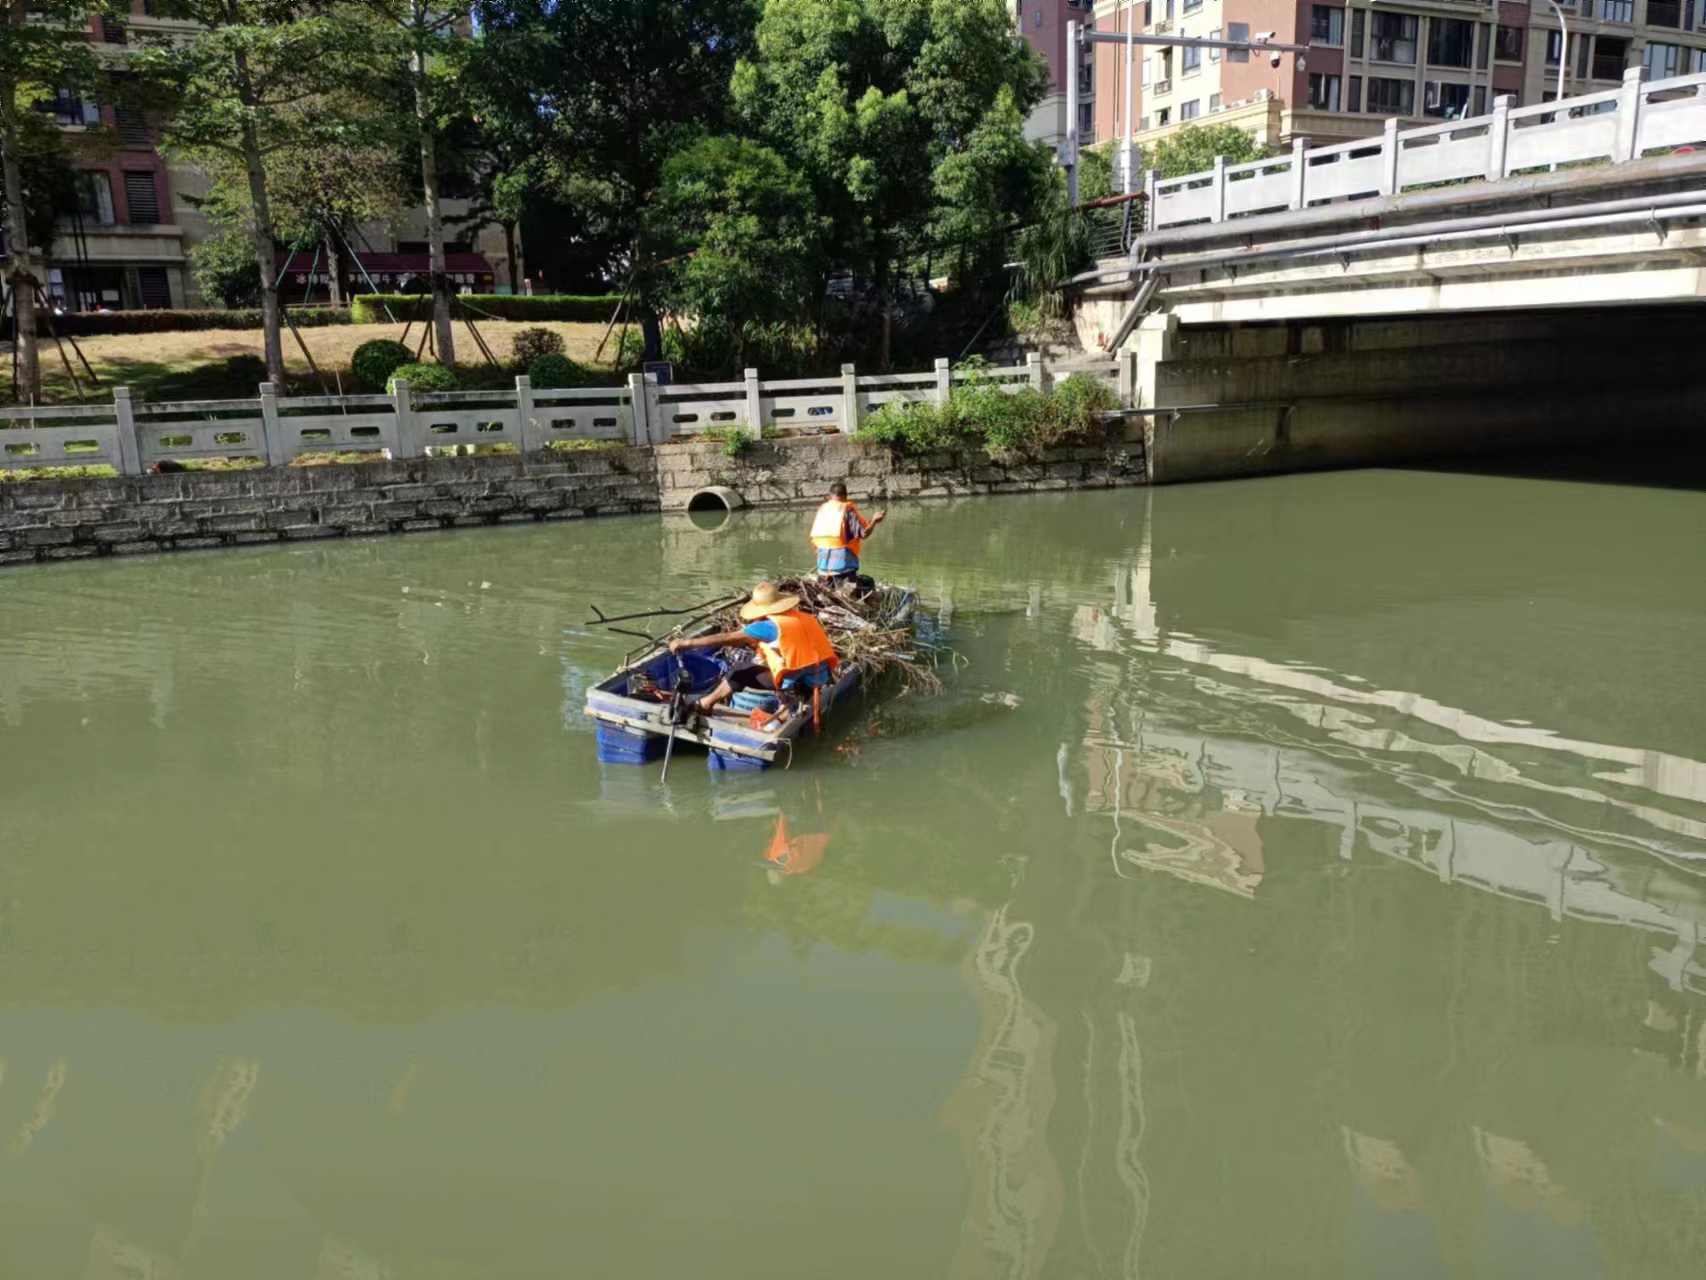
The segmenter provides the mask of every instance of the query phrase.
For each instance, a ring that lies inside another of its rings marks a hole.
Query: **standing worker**
[[[838,481],[831,486],[831,496],[817,511],[810,533],[811,542],[817,550],[816,568],[819,577],[832,584],[851,584],[857,580],[860,564],[859,558],[863,542],[886,517],[886,512],[878,510],[868,522],[848,499],[846,484]]]
[[[737,691],[756,690],[795,694],[811,689],[816,710],[821,710],[821,688],[832,685],[839,661],[827,634],[816,617],[799,611],[800,597],[781,595],[773,582],[756,584],[747,603],[740,608],[741,630],[692,639],[678,637],[669,642],[670,652],[731,647],[755,647],[763,664],[753,663],[732,669],[722,682],[695,705],[698,712],[709,712]]]

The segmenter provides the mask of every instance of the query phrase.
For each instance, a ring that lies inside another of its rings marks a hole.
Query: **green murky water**
[[[941,700],[876,706],[786,773],[731,779],[680,757],[672,773],[598,766],[580,700],[627,644],[583,627],[590,609],[690,600],[803,558],[803,514],[746,514],[715,533],[660,519],[50,568],[0,579],[0,1277],[1063,1277],[1699,1277],[1706,1245],[1706,494],[1481,476],[1366,471],[1143,493],[1052,496],[897,508],[867,558],[938,605],[968,663]]]

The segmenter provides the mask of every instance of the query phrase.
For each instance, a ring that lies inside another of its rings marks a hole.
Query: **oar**
[[[681,705],[686,693],[691,687],[691,675],[684,663],[680,663],[678,658],[678,671],[669,707],[669,727],[660,785],[665,784],[676,738],[677,726],[680,720]]]

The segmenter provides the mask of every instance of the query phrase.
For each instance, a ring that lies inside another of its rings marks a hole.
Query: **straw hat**
[[[740,608],[740,616],[743,621],[752,621],[760,618],[791,611],[799,607],[800,601],[798,596],[779,595],[777,585],[772,582],[761,582],[754,587],[749,601]]]

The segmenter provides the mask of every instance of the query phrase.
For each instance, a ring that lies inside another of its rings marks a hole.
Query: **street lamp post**
[[[1569,59],[1569,36],[1566,16],[1564,10],[1556,0],[1547,0],[1558,20],[1561,34],[1557,100],[1561,104],[1565,96],[1565,88],[1566,70]]]

